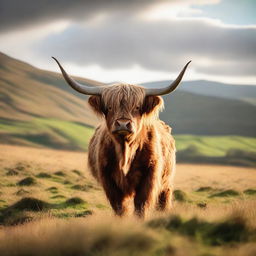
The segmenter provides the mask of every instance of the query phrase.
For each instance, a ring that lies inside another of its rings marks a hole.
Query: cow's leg
[[[138,217],[143,218],[144,218],[147,213],[149,208],[154,204],[153,189],[153,187],[152,180],[148,179],[146,180],[144,180],[144,182],[140,184],[136,190],[134,200],[135,213]]]
[[[161,211],[169,210],[172,206],[172,201],[171,203],[172,197],[172,190],[169,188],[166,189],[161,191],[158,197],[158,202],[157,209]]]
[[[126,213],[127,209],[125,205],[125,198],[124,194],[116,185],[113,181],[108,183],[105,182],[103,185],[106,195],[110,203],[113,210],[114,210],[115,214],[119,216],[123,216]]]
[[[106,191],[107,196],[112,208],[115,212],[115,214],[119,216],[123,216],[126,212],[127,211],[126,207],[124,203],[124,197],[121,191],[119,190],[115,190],[117,191]]]

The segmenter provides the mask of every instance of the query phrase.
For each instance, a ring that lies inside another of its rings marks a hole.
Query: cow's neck
[[[137,151],[137,146],[135,145],[131,145],[127,142],[124,141],[122,144],[118,144],[117,147],[117,153],[119,160],[119,168],[124,174],[125,175],[128,173],[131,162],[133,159],[135,155],[136,149]]]
[[[131,141],[119,140],[116,144],[115,142],[115,147],[117,155],[118,160],[119,168],[123,173],[125,175],[127,174],[130,168],[130,166],[136,154],[137,149],[140,147],[141,147],[141,136],[137,136],[137,138]]]

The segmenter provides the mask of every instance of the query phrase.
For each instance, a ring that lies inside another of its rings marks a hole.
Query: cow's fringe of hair
[[[125,107],[129,110],[131,110],[138,106],[142,105],[143,101],[145,97],[145,91],[143,87],[137,86],[133,86],[126,84],[114,84],[103,91],[102,96],[103,102],[105,103],[114,110],[117,106],[116,102],[121,102],[123,98],[124,99],[126,100],[126,105]]]
[[[103,91],[102,96],[103,102],[108,105],[107,106],[112,108],[114,112],[115,111],[117,106],[116,102],[120,102],[125,98],[126,105],[125,107],[130,111],[129,112],[137,106],[142,106],[143,102],[145,98],[145,89],[142,87],[137,85],[121,84],[113,84],[112,86],[108,87]],[[150,125],[156,120],[159,118],[159,111],[162,111],[164,108],[164,103],[162,98],[160,96],[160,103],[155,108],[152,112],[143,115],[143,123],[146,125]]]

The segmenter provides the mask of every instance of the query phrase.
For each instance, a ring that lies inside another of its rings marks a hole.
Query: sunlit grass
[[[256,193],[254,169],[250,168],[218,166],[184,165],[177,166],[173,208],[169,213],[162,213],[153,210],[145,221],[141,221],[132,216],[132,208],[130,204],[130,214],[122,219],[115,217],[100,186],[94,181],[87,170],[84,153],[19,147],[3,146],[0,151],[0,255],[98,255],[117,256],[143,255],[156,256],[179,255],[195,256],[202,255],[215,255],[224,256],[228,255],[243,256],[255,251],[256,223]],[[32,184],[19,186],[19,181],[33,180]],[[15,171],[15,175],[8,175],[8,171]]]

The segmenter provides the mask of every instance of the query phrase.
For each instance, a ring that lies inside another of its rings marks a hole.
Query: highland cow
[[[89,166],[92,174],[102,186],[111,205],[115,213],[120,216],[124,215],[127,211],[127,199],[132,198],[134,202],[134,209],[136,215],[143,218],[150,208],[155,207],[160,210],[166,210],[171,207],[173,179],[175,172],[175,142],[171,134],[171,128],[158,118],[158,113],[163,107],[163,100],[160,96],[174,91],[180,83],[189,63],[188,62],[174,82],[165,88],[144,88],[140,86],[127,84],[118,84],[99,86],[82,85],[73,80],[65,71],[58,61],[54,58],[58,64],[67,83],[74,89],[84,94],[90,95],[88,102],[97,115],[102,116],[102,122],[97,128],[90,142],[89,148],[88,159]]]

